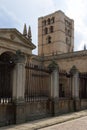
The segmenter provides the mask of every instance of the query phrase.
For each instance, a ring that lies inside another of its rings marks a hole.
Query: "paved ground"
[[[38,130],[87,130],[87,116],[85,117],[84,117],[70,121],[63,123],[55,125],[48,127],[40,129]]]
[[[17,125],[13,125],[5,127],[0,127],[0,130],[37,130],[42,128],[42,130],[44,130],[44,127],[52,126],[53,125],[60,124],[61,126],[60,122],[61,123],[72,120],[79,118],[84,117],[84,120],[79,123],[81,127],[84,127],[83,126],[83,122],[85,126],[87,122],[84,121],[87,121],[87,110],[83,110],[85,111],[81,111],[72,113],[66,114],[56,117],[49,118],[45,118],[41,120],[38,120],[22,124]],[[72,130],[70,129],[75,125],[72,123],[71,123],[70,127],[65,129],[65,130]],[[82,130],[87,130],[87,126],[86,125],[86,129],[82,129],[84,128],[81,129]],[[57,129],[53,129],[53,128],[50,130],[58,130],[58,127]],[[77,130],[77,129],[71,129],[73,130]],[[80,130],[78,127],[77,126],[78,129],[79,130]],[[63,130],[64,130],[64,129],[60,129]],[[46,129],[48,130],[48,128]],[[78,122],[77,123],[78,125]]]

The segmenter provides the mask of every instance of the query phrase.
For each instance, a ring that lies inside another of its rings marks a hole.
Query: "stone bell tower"
[[[59,11],[53,13],[49,15],[42,17],[41,16],[38,20],[38,54],[41,55],[47,56],[46,55],[58,54],[72,52],[74,48],[74,21],[66,16],[63,12],[59,10]]]

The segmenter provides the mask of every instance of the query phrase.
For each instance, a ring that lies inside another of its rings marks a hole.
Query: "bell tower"
[[[41,55],[47,56],[46,55],[58,54],[72,52],[74,47],[74,21],[66,16],[63,12],[59,10],[60,11],[57,11],[49,15],[42,17],[41,16],[38,20],[38,54]]]

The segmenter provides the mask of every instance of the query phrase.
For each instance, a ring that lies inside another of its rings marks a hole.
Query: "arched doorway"
[[[6,52],[0,55],[0,103],[7,103],[12,101],[12,71],[15,65],[14,58],[15,55],[13,53],[9,52]]]

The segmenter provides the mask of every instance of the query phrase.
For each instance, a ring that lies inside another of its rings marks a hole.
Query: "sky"
[[[24,25],[26,22],[27,28],[30,26],[31,26],[32,36],[32,41],[37,47],[38,41],[38,19],[39,17],[47,15],[59,10],[61,10],[69,17],[74,20],[74,43],[75,51],[83,50],[84,49],[84,45],[85,43],[87,49],[87,0],[0,0],[0,28],[15,28],[19,30],[22,34]],[[32,52],[35,54],[37,54],[37,49]]]

